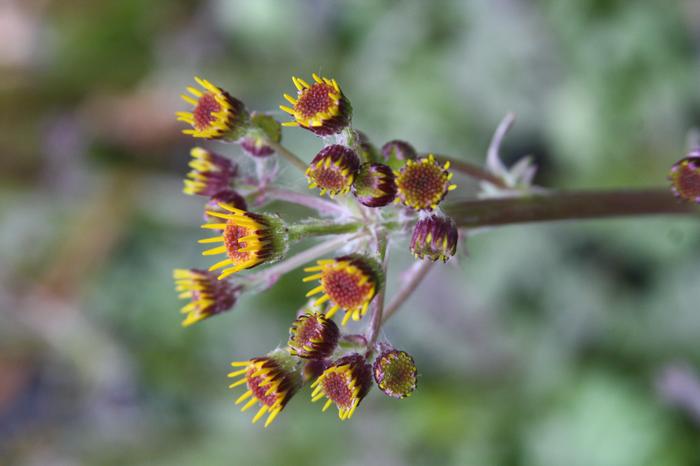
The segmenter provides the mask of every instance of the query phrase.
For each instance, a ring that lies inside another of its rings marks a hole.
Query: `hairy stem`
[[[293,224],[288,226],[289,239],[291,242],[310,237],[328,235],[334,235],[348,233],[352,233],[357,231],[364,225],[359,222],[335,223],[328,221],[314,221],[312,222]]]
[[[332,213],[344,213],[345,209],[341,206],[333,202],[330,202],[319,197],[305,194],[285,189],[268,187],[260,195],[264,197],[268,197],[272,199],[301,205],[315,210],[321,213],[329,214]]]
[[[307,168],[307,164],[296,155],[280,143],[268,140],[267,144],[275,150],[278,154],[304,173],[305,173]]]
[[[374,300],[372,310],[371,322],[367,337],[367,352],[366,357],[370,357],[372,353],[381,328],[385,294],[385,284],[382,284],[381,288]],[[383,230],[379,232],[377,243],[377,248],[383,271],[383,276],[386,277],[387,267],[387,232]]]
[[[459,227],[475,227],[546,221],[599,218],[622,216],[671,214],[699,214],[700,210],[697,206],[680,202],[665,188],[658,189],[554,192],[521,197],[467,201],[445,206],[444,211],[454,219]]]
[[[418,287],[434,264],[434,262],[426,261],[421,261],[414,264],[413,268],[409,271],[409,275],[399,291],[386,308],[384,312],[382,323],[387,321],[405,302]]]

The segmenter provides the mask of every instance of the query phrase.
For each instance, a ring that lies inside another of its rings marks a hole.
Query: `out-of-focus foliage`
[[[33,465],[314,464],[697,465],[700,392],[695,374],[700,364],[700,227],[696,219],[666,218],[598,221],[498,228],[469,238],[469,259],[443,267],[386,327],[387,338],[414,355],[421,374],[416,394],[404,401],[387,399],[374,389],[351,421],[344,423],[310,403],[307,389],[294,398],[273,426],[264,432],[236,409],[226,381],[228,362],[262,354],[282,343],[299,304],[299,273],[286,277],[265,295],[243,299],[232,312],[183,330],[169,273],[173,267],[205,266],[198,244],[201,201],[179,194],[191,140],[180,135],[173,113],[183,107],[177,96],[195,74],[207,77],[258,110],[273,110],[292,87],[290,76],[318,72],[337,78],[354,104],[354,122],[378,144],[394,138],[410,139],[418,148],[481,162],[496,122],[511,109],[519,119],[503,150],[508,159],[532,152],[540,167],[537,183],[558,188],[662,185],[669,166],[684,154],[686,132],[700,117],[700,4],[694,1],[539,0],[347,1],[281,1],[4,0],[0,10],[0,463]],[[284,141],[309,161],[320,143],[303,130],[285,130]],[[404,259],[391,264],[389,293],[410,259],[407,249]],[[476,185],[461,179],[463,194]]]

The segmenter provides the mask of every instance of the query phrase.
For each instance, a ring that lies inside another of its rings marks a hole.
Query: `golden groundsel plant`
[[[308,385],[312,402],[324,399],[323,412],[335,404],[340,420],[350,419],[374,385],[389,398],[404,399],[416,390],[417,370],[413,356],[394,347],[381,330],[383,323],[400,308],[436,263],[452,263],[466,252],[461,245],[468,229],[477,234],[479,227],[523,222],[617,215],[694,212],[691,203],[700,201],[700,150],[694,150],[673,166],[669,175],[672,189],[559,193],[544,190],[532,184],[537,168],[525,157],[508,169],[499,158],[499,144],[514,120],[510,113],[498,127],[488,151],[485,168],[442,155],[418,152],[408,141],[394,139],[377,148],[366,135],[352,126],[352,106],[337,80],[312,74],[312,79],[292,78],[297,94],[283,94],[287,103],[279,107],[293,119],[280,123],[273,114],[248,111],[242,101],[206,79],[194,78],[199,87],[188,87],[182,98],[193,108],[176,114],[188,126],[182,133],[197,138],[237,144],[244,153],[236,160],[208,148],[193,147],[189,171],[184,180],[183,193],[206,197],[203,229],[212,233],[198,242],[207,246],[202,255],[220,256],[207,270],[195,268],[176,269],[172,274],[180,298],[188,300],[182,309],[185,328],[232,309],[241,294],[264,291],[274,285],[281,275],[304,267],[308,301],[299,309],[288,310],[293,320],[287,345],[233,364],[231,389],[244,388],[235,400],[245,411],[257,405],[253,423],[264,417],[267,428],[295,395]],[[281,144],[283,126],[304,128],[319,138],[323,147],[306,162]],[[397,290],[386,304],[389,251],[407,251],[417,260],[403,273]],[[281,160],[297,168],[311,191],[302,192],[286,189],[277,183]],[[266,208],[273,201],[300,205],[316,213],[313,218],[293,223]],[[457,186],[453,181],[455,172],[481,184],[476,198],[450,201]],[[291,245],[308,238],[323,238],[312,246],[287,258]],[[340,325],[332,319],[341,310]],[[352,320],[354,331],[344,331]]]

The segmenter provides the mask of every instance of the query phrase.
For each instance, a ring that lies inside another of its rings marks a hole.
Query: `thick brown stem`
[[[700,210],[698,206],[678,201],[667,188],[652,189],[637,190],[589,191],[556,192],[511,198],[466,201],[445,206],[444,211],[454,219],[460,227],[476,227],[547,221],[600,218],[623,216],[681,214],[699,214]]]

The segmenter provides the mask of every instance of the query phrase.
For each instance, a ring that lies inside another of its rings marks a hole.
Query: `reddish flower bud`
[[[393,140],[384,144],[381,149],[381,153],[385,162],[386,163],[393,168],[397,169],[404,165],[407,160],[415,160],[417,157],[417,153],[413,146],[407,142],[400,140]]]
[[[432,154],[416,161],[408,160],[401,170],[395,173],[398,193],[396,201],[416,210],[431,210],[437,207],[448,192],[456,189],[456,185],[450,183],[453,174],[448,171],[450,163],[446,162],[443,166],[439,165]]]
[[[360,163],[359,159],[353,150],[345,146],[336,144],[324,147],[314,158],[307,169],[306,174],[309,184],[309,189],[320,188],[320,194],[323,195],[328,191],[330,197],[340,194],[345,194],[350,190],[356,173],[359,169]]]
[[[381,391],[388,396],[399,399],[410,396],[416,387],[417,381],[417,369],[413,358],[406,352],[393,349],[381,353],[376,359],[373,366],[374,379]]]
[[[458,240],[458,230],[453,220],[448,217],[440,216],[434,214],[418,221],[414,228],[410,245],[410,249],[416,258],[421,259],[427,259],[433,261],[441,260],[445,262],[455,254]]]
[[[243,135],[249,123],[249,116],[243,103],[233,97],[224,90],[203,79],[195,77],[195,81],[203,88],[204,92],[194,87],[187,88],[194,98],[186,94],[181,95],[182,99],[194,106],[193,112],[177,112],[178,120],[188,123],[193,128],[184,130],[183,133],[198,138],[236,140]]]
[[[281,124],[275,119],[269,115],[253,112],[251,118],[251,125],[243,138],[239,142],[242,148],[249,154],[256,157],[265,157],[274,153],[274,149],[268,145],[268,141],[279,143],[281,140]]]
[[[382,285],[383,279],[380,266],[375,260],[364,256],[354,254],[333,259],[318,260],[316,266],[305,268],[304,272],[313,272],[313,274],[304,278],[304,282],[319,280],[320,285],[308,292],[307,297],[322,293],[324,294],[315,301],[313,305],[320,305],[330,300],[331,306],[325,315],[330,319],[339,309],[343,309],[346,313],[342,321],[342,325],[346,324],[349,319],[358,320],[366,314],[369,305],[379,289]]]
[[[321,313],[307,313],[297,318],[290,329],[290,336],[288,344],[291,354],[306,359],[323,359],[331,356],[337,345],[340,334],[340,332],[336,324]]]
[[[232,366],[241,368],[227,375],[232,378],[241,377],[240,379],[230,384],[229,389],[245,384],[248,390],[235,401],[237,405],[248,400],[241,410],[245,411],[254,405],[259,403],[260,407],[252,422],[256,422],[267,413],[268,416],[264,425],[266,427],[273,422],[276,417],[300,387],[302,382],[301,375],[297,369],[297,361],[284,350],[275,350],[266,356],[254,358],[248,361],[232,362]]]
[[[351,418],[354,412],[368,392],[372,384],[372,369],[363,356],[354,353],[339,359],[326,369],[321,375],[311,386],[313,388],[312,401],[316,402],[324,397],[328,398],[322,410],[326,410],[334,403],[338,409],[339,419],[344,420]]]
[[[213,211],[219,213],[226,214],[229,212],[220,206],[220,204],[226,204],[243,211],[247,210],[247,204],[245,198],[235,190],[231,189],[225,189],[225,190],[218,192],[212,196],[205,206],[204,221],[213,223],[218,221],[218,218],[207,214],[207,211]]]
[[[226,266],[218,278],[222,279],[241,270],[252,268],[262,263],[267,263],[277,260],[287,251],[287,239],[286,226],[279,217],[268,214],[258,214],[241,210],[230,205],[221,203],[220,207],[229,212],[221,213],[213,211],[206,211],[207,215],[226,220],[226,223],[214,223],[202,225],[202,228],[222,230],[221,236],[200,240],[199,243],[223,243],[223,244],[203,252],[204,255],[226,254],[227,258],[209,267],[210,272]]]
[[[351,122],[352,108],[349,101],[343,94],[335,79],[330,79],[313,74],[314,83],[310,84],[299,78],[293,77],[292,80],[298,91],[296,99],[285,93],[284,98],[294,107],[280,106],[281,109],[294,117],[295,121],[283,123],[283,126],[300,126],[311,131],[320,136],[325,136],[341,132]]]
[[[178,297],[182,299],[190,299],[189,303],[182,308],[182,313],[187,315],[181,325],[186,327],[209,317],[231,309],[244,287],[236,286],[225,280],[217,280],[216,275],[203,270],[195,269],[174,269],[173,276],[176,287],[176,291],[180,293]]]
[[[669,174],[669,179],[672,183],[671,189],[674,195],[681,199],[700,204],[700,150],[695,150],[690,152],[686,158],[682,159],[673,165]]]
[[[225,157],[200,147],[194,147],[191,151],[192,159],[189,164],[192,169],[187,175],[187,179],[184,180],[184,184],[183,193],[191,195],[200,195],[211,196],[230,187],[233,178],[237,175],[238,169],[237,165]]]
[[[364,163],[360,168],[354,180],[353,187],[353,193],[360,203],[369,207],[382,207],[392,202],[396,196],[397,190],[394,173],[389,166],[376,163]]]

